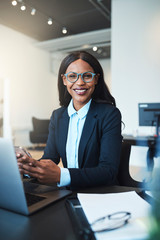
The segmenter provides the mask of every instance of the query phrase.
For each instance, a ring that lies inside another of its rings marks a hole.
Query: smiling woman
[[[119,165],[122,139],[121,132],[121,116],[120,111],[116,108],[114,99],[110,93],[105,83],[102,68],[98,60],[88,53],[83,51],[70,53],[62,62],[59,70],[58,81],[59,97],[61,108],[54,110],[50,120],[49,133],[47,143],[44,153],[39,163],[32,158],[26,156],[18,155],[18,162],[21,173],[24,173],[36,178],[41,182],[51,184],[56,182],[60,186],[70,186],[71,189],[103,185],[112,185],[117,183],[117,176]],[[64,168],[58,166],[61,158]]]
[[[73,104],[76,111],[77,109],[77,111],[82,107],[91,99],[92,93],[93,93],[95,89],[95,85],[97,84],[98,80],[98,73],[97,76],[94,72],[93,68],[86,62],[81,59],[78,59],[69,65],[66,71],[66,74],[62,75],[63,81],[63,83],[67,88],[68,93],[70,94],[73,100]]]
[[[103,101],[103,100],[111,104],[115,105],[115,100],[112,95],[111,95],[107,86],[105,83],[104,78],[103,70],[99,62],[95,57],[88,53],[84,51],[79,51],[81,52],[75,52],[67,56],[62,62],[59,70],[58,83],[59,95],[60,105],[63,106],[68,106],[69,103],[71,99],[71,96],[67,90],[69,89],[65,87],[64,80],[63,75],[68,79],[67,77],[69,73],[70,72],[74,72],[76,75],[78,72],[78,67],[81,74],[81,80],[83,77],[82,73],[90,71],[90,72],[95,74],[93,79],[92,77],[93,83],[95,80],[96,86],[95,90],[93,93],[92,98],[96,100],[100,100]],[[77,76],[77,82],[80,77]],[[89,81],[83,81],[84,83],[87,82],[91,82]],[[78,59],[79,60],[79,64],[77,64]],[[82,68],[84,69],[79,69]]]

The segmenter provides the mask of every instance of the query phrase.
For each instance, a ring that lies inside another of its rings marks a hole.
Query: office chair
[[[33,130],[29,132],[30,139],[31,143],[40,144],[46,144],[48,136],[48,129],[50,120],[48,119],[40,119],[33,117],[32,118]]]
[[[136,187],[140,187],[142,186],[142,182],[137,181],[132,178],[129,171],[129,165],[131,149],[131,144],[125,143],[127,142],[122,142],[122,147],[121,151],[120,162],[118,174],[118,180],[120,185],[123,186]]]

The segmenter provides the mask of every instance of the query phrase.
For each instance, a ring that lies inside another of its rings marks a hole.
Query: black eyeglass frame
[[[116,212],[102,217],[100,218],[99,218],[93,222],[91,224],[92,227],[97,223],[101,221],[106,219],[110,220],[115,221],[115,227],[113,224],[113,227],[109,228],[110,227],[103,228],[99,230],[96,230],[92,229],[93,232],[101,232],[114,230],[122,227],[127,224],[129,220],[131,217],[131,213],[126,211],[119,211],[121,212]],[[116,225],[116,221],[121,221],[121,224],[117,226]],[[120,217],[116,217],[116,215],[118,216],[119,214],[123,214],[124,215]]]
[[[83,81],[83,82],[87,83],[91,82],[96,74],[97,73],[93,73],[89,71],[81,73],[72,72],[69,72],[65,74],[63,74],[69,82],[74,83],[79,79],[79,76],[81,76],[81,78]],[[89,73],[93,76],[92,77],[89,81],[85,81],[83,78],[83,74],[86,74],[84,73]],[[76,80],[72,81],[71,82],[68,78],[68,75],[72,73],[77,75],[77,76]]]

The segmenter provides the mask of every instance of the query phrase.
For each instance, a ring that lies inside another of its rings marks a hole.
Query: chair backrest
[[[50,120],[48,119],[40,119],[33,117],[32,116],[33,129],[34,131],[40,134],[40,133],[44,133],[48,134],[48,129]]]
[[[140,187],[142,183],[135,180],[131,177],[129,169],[129,165],[131,149],[131,144],[125,143],[127,142],[122,142],[122,147],[121,151],[120,164],[118,174],[118,180],[120,185],[123,186],[136,187]]]
[[[48,119],[40,119],[33,117],[32,118],[33,130],[29,132],[29,135],[31,143],[40,144],[46,144],[48,136],[49,128],[49,124],[50,120]]]

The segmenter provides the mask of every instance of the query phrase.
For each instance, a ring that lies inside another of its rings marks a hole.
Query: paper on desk
[[[147,224],[147,220],[151,207],[148,203],[139,196],[138,196],[136,192],[132,191],[133,192],[128,192],[109,194],[78,194],[78,198],[90,224],[95,220],[105,215],[120,211],[126,211],[131,212],[131,219],[128,224],[127,224],[122,228],[107,232],[97,233],[95,235],[98,240],[108,239],[111,240],[128,240],[147,239],[148,233]]]

